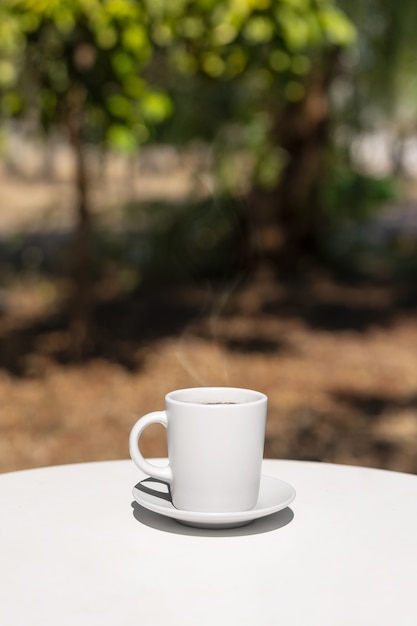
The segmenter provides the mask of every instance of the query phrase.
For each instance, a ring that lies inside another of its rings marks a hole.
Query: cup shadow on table
[[[294,514],[291,508],[287,507],[282,510],[267,516],[252,521],[246,525],[233,528],[202,528],[185,525],[173,518],[165,516],[161,514],[150,511],[135,501],[131,503],[134,518],[139,522],[149,527],[165,532],[182,535],[205,537],[223,537],[244,536],[260,534],[277,530],[289,524],[294,519]],[[149,485],[144,484],[144,480],[135,487],[149,494],[170,502],[171,498],[170,493],[153,489],[150,485],[153,479],[148,479]]]

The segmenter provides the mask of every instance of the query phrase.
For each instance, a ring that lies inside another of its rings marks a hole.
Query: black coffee
[[[236,402],[224,402],[221,401],[217,402],[201,402],[201,404],[210,405],[226,405],[239,404]]]

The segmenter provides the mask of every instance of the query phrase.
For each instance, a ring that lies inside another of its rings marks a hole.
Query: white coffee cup
[[[152,412],[139,419],[131,430],[129,444],[131,458],[144,473],[170,485],[173,504],[178,509],[207,512],[225,512],[249,510],[255,506],[259,492],[265,433],[267,406],[267,396],[257,391],[228,387],[201,387],[172,391],[165,396],[165,411]],[[150,463],[143,457],[139,449],[139,439],[144,429],[152,423],[158,423],[167,427],[168,465],[160,467]]]

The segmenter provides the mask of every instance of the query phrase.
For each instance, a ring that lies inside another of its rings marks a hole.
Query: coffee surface
[[[238,402],[227,402],[220,401],[216,402],[201,402],[201,404],[210,405],[227,405],[238,404]]]

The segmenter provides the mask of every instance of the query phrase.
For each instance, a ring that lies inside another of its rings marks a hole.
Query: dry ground
[[[301,280],[275,281],[266,271],[237,286],[181,285],[98,298],[95,314],[97,347],[88,360],[72,362],[67,320],[60,313],[53,284],[41,280],[18,284],[0,295],[0,472],[45,465],[127,457],[127,435],[136,418],[151,410],[162,408],[164,394],[171,389],[202,384],[246,386],[264,391],[270,397],[265,454],[270,457],[298,458],[368,465],[417,473],[417,300],[412,290],[405,291],[395,285],[385,287],[370,284],[340,285],[325,275],[310,273]],[[7,168],[0,168],[0,234],[6,237],[14,233],[70,228],[73,195],[66,153],[54,154],[54,176],[41,178],[38,145],[33,147],[32,169],[26,142],[14,148],[16,164],[27,164],[25,176],[11,174]],[[202,165],[193,157],[192,166],[179,162],[175,154],[160,151],[155,155],[145,154],[134,175],[113,160],[109,171],[98,173],[93,196],[101,221],[111,220],[124,194],[142,200],[165,194],[176,199],[200,192]],[[144,439],[144,452],[150,455],[165,455],[164,433],[157,427],[148,430]]]
[[[164,393],[175,388],[199,385],[232,385],[259,389],[270,396],[265,455],[269,457],[304,459],[358,464],[417,473],[417,304],[413,293],[394,286],[342,285],[321,274],[288,283],[273,281],[266,271],[234,289],[196,285],[142,290],[133,295],[110,299],[102,298],[96,309],[97,351],[80,363],[68,360],[69,340],[65,319],[55,313],[54,303],[43,297],[40,286],[16,288],[8,297],[8,308],[0,318],[0,472],[45,465],[122,458],[127,458],[127,435],[135,419],[146,412],[162,408]],[[164,430],[156,426],[146,432],[143,448],[147,455],[165,455]]]

